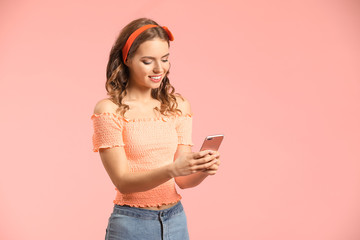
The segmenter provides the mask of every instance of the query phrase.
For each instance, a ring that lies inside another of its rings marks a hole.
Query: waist
[[[114,213],[123,214],[123,215],[132,216],[143,217],[149,219],[158,219],[159,215],[164,216],[170,216],[178,214],[178,213],[183,211],[183,206],[180,200],[174,205],[165,209],[155,210],[143,208],[136,207],[132,207],[127,205],[119,205],[115,204],[113,210]]]
[[[144,192],[122,193],[116,188],[116,194],[115,198],[113,202],[118,205],[127,205],[132,207],[145,208],[155,210],[166,209],[173,206],[181,199],[181,195],[177,193],[175,186],[175,182],[173,178],[172,179],[154,188]]]
[[[148,207],[144,207],[138,206],[137,208],[145,209],[154,210],[161,210],[168,209],[176,205],[180,202],[180,200],[174,203],[166,204],[160,206]],[[123,205],[124,206],[132,207],[129,205],[125,205],[127,204]]]

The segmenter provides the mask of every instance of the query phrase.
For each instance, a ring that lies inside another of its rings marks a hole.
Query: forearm
[[[190,175],[176,177],[176,181],[180,188],[184,189],[185,188],[191,188],[196,186],[200,184],[208,175],[207,173],[201,171]]]
[[[172,166],[173,165],[169,164],[146,172],[128,172],[121,176],[121,181],[120,178],[116,187],[119,191],[123,193],[141,192],[146,191],[152,189],[173,178],[173,173]]]

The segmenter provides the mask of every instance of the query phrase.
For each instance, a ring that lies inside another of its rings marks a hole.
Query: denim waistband
[[[114,204],[113,213],[118,214],[144,219],[155,220],[160,218],[158,217],[162,217],[165,219],[177,214],[183,211],[183,206],[180,200],[177,204],[167,209],[159,210],[144,209],[142,208],[133,207],[126,205],[120,205]]]

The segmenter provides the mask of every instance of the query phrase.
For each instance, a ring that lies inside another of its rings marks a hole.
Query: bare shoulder
[[[100,114],[104,112],[107,112],[116,113],[117,105],[109,99],[107,98],[106,98],[98,101],[95,105],[94,110],[94,114]]]
[[[183,96],[182,95],[182,99],[180,96],[176,96],[176,100],[178,104],[178,110],[179,108],[182,112],[182,115],[188,114],[192,114],[191,107],[191,105],[188,99]]]

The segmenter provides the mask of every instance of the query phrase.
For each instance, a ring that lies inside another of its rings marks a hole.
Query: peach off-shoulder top
[[[174,161],[174,157],[178,144],[193,146],[192,137],[192,113],[179,116],[167,116],[147,118],[132,119],[128,119],[117,114],[108,112],[104,112],[99,114],[94,114],[91,116],[94,131],[92,136],[93,152],[98,152],[99,148],[124,147],[127,158],[128,165],[131,172],[137,172],[146,171],[166,165]],[[116,193],[113,203],[120,205],[129,205],[135,207],[153,207],[178,202],[182,197],[176,191],[174,177],[166,182],[148,191],[123,194],[115,187]]]

